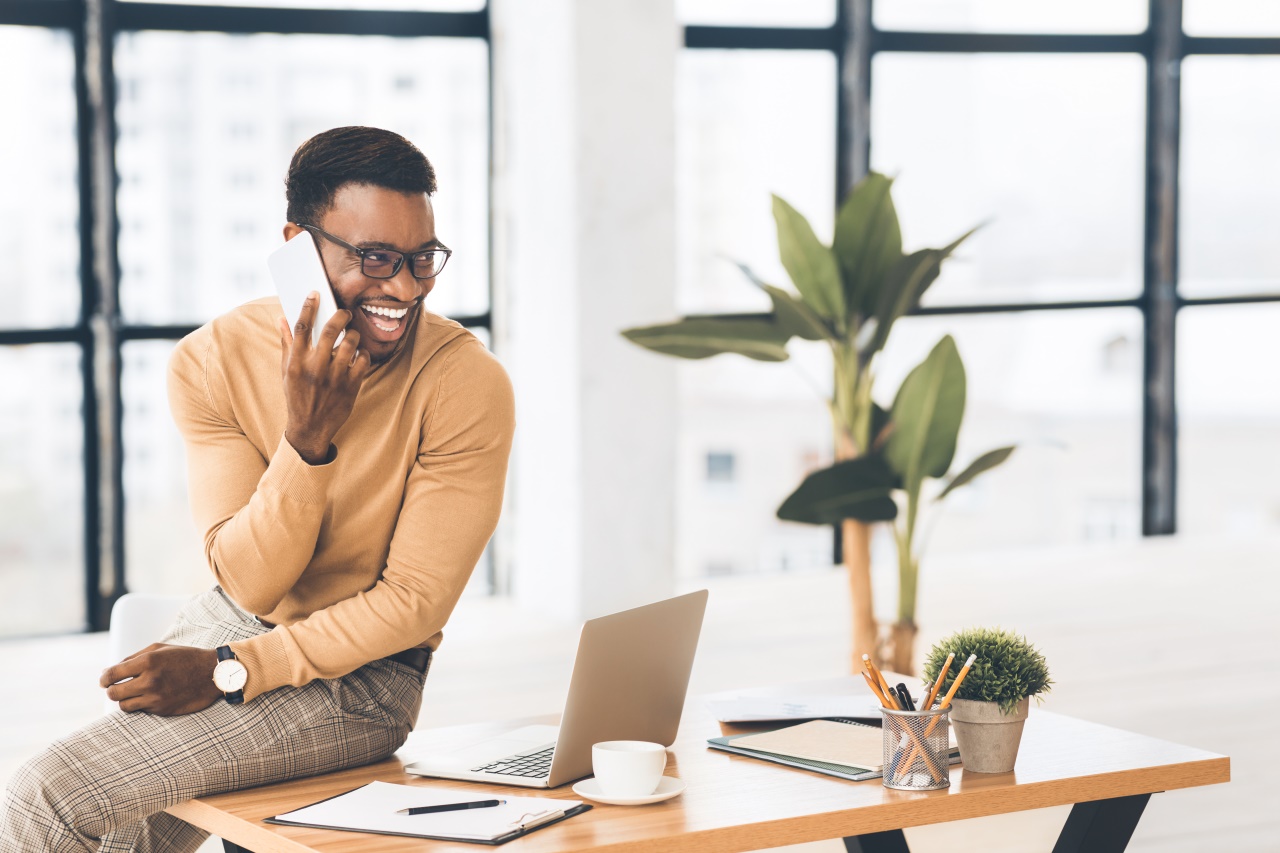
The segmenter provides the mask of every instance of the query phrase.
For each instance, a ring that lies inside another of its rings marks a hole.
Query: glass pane
[[[898,177],[893,189],[907,249],[944,246],[973,226],[988,223],[964,245],[926,296],[925,305],[1006,302],[1042,302],[1130,297],[1140,291],[1142,275],[1145,80],[1143,60],[1132,56],[1085,56],[881,54],[874,59],[871,128],[873,169]]]
[[[1179,313],[1178,344],[1179,478],[1179,531],[1186,534],[1273,535],[1280,530],[1280,453],[1276,450],[1280,427],[1280,385],[1275,382],[1275,365],[1280,364],[1280,342],[1274,332],[1280,324],[1280,304],[1188,308]]]
[[[1213,296],[1265,292],[1280,294],[1280,256],[1275,251],[1276,236],[1280,233],[1280,210],[1275,203],[1280,191],[1280,160],[1275,155],[1275,140],[1280,137],[1280,112],[1259,106],[1272,101],[1280,83],[1280,57],[1196,57],[1189,58],[1183,63],[1180,207],[1180,292],[1187,296]]]
[[[810,471],[831,463],[832,429],[824,398],[830,391],[830,355],[823,345],[801,342],[792,345],[793,361],[783,364],[763,364],[732,356],[679,364],[680,418],[677,449],[676,557],[678,577],[683,580],[722,575],[810,571],[832,567],[833,539],[831,528],[782,522],[775,517],[777,508]]]
[[[1235,36],[1240,37],[1280,35],[1280,5],[1271,0],[1183,0],[1183,29],[1187,34],[1197,36]]]
[[[163,594],[192,594],[211,587],[214,581],[203,556],[203,543],[192,518],[188,500],[186,461],[182,439],[171,417],[167,398],[166,371],[174,341],[136,341],[123,344],[121,386],[123,406],[126,584],[129,591]]]
[[[788,280],[779,260],[769,193],[777,193],[808,217],[822,239],[830,241],[834,210],[836,66],[831,54],[815,52],[682,50],[677,65],[677,300],[684,313],[768,309],[769,302],[728,259],[745,262],[769,282],[786,285]]]
[[[822,27],[833,25],[836,18],[836,0],[676,0],[677,19],[683,23],[738,26]]]
[[[887,406],[907,372],[922,360],[944,334],[953,334],[964,361],[967,378],[966,412],[952,471],[957,471],[988,450],[1015,443],[1018,448],[1007,463],[949,496],[934,520],[926,555],[1011,547],[1062,545],[1096,540],[1133,539],[1141,534],[1141,404],[1142,328],[1138,311],[1106,309],[993,315],[910,318],[897,324],[878,368],[876,399]]]
[[[1147,4],[1142,0],[1074,0],[1070,2],[1027,2],[1023,0],[875,0],[873,11],[875,27],[884,30],[908,30],[962,32],[1076,33],[1132,33],[1144,31],[1147,23]]]
[[[5,305],[0,328],[62,327],[75,325],[80,312],[77,135],[73,47],[69,32],[32,27],[0,26],[0,77],[9,82],[0,87],[0,114],[6,116],[7,132],[0,133],[0,252],[6,260],[0,267],[0,297]]]
[[[83,629],[85,624],[84,485],[84,433],[81,359],[78,345],[35,345],[0,347],[0,385],[8,402],[0,408],[0,591],[0,637],[60,633]]]
[[[294,149],[315,133],[341,124],[365,124],[391,128],[415,142],[434,163],[441,188],[434,199],[439,238],[455,252],[427,304],[433,311],[453,316],[488,311],[488,115],[487,46],[480,40],[461,39],[198,34],[141,32],[120,35],[115,57],[118,79],[120,261],[122,266],[121,307],[127,322],[142,324],[201,323],[249,299],[273,294],[264,258],[280,243],[285,211],[283,180]]]
[[[370,10],[420,11],[441,11],[445,12],[476,11],[485,8],[485,0],[218,0],[216,5],[291,8],[332,8]],[[167,0],[176,4],[211,5],[209,0]],[[150,0],[121,0],[121,2],[150,2]]]

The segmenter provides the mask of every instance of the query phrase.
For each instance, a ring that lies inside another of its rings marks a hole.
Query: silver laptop
[[[591,745],[610,740],[643,740],[671,746],[677,733],[708,594],[703,590],[588,621],[583,626],[561,726],[528,726],[466,746],[421,758],[404,769],[416,775],[540,788],[556,787],[592,773]]]

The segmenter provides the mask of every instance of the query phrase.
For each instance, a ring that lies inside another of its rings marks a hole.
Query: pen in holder
[[[935,790],[949,787],[949,708],[941,708],[925,711],[901,711],[882,708],[883,726],[883,785],[889,788],[914,791]]]

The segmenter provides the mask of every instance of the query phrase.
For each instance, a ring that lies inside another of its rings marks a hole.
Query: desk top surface
[[[1228,757],[1031,708],[1014,773],[981,775],[953,765],[949,790],[915,793],[885,789],[879,780],[852,782],[710,749],[706,738],[759,729],[725,726],[712,720],[701,697],[688,703],[676,743],[670,749],[666,773],[687,782],[685,794],[664,803],[632,807],[595,804],[593,810],[501,846],[508,853],[572,853],[578,851],[696,850],[702,853],[749,850],[1073,803],[1220,783],[1230,780]],[[168,811],[258,853],[309,851],[380,853],[431,850],[476,853],[478,845],[268,825],[263,820],[377,780],[429,787],[471,787],[481,790],[578,800],[570,785],[544,791],[419,778],[405,773],[396,757],[373,765],[184,803]],[[425,730],[414,734],[414,748],[461,743],[526,724],[556,722],[549,717]],[[813,685],[792,685],[767,691],[812,695],[816,692],[866,692],[861,680],[849,678]]]

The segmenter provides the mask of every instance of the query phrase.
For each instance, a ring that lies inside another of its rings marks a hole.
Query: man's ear
[[[303,229],[295,223],[290,222],[285,225],[283,229],[283,235],[286,242],[298,234],[301,233]]]

